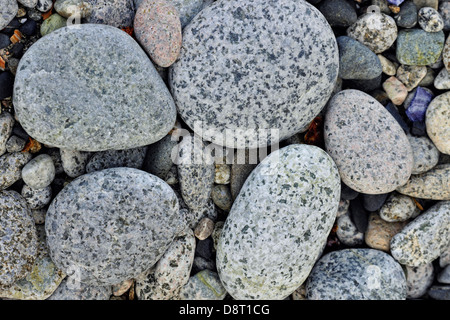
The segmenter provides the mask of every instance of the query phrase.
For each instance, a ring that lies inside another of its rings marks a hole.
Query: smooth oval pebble
[[[232,0],[228,1],[216,1],[201,11],[183,30],[183,45],[179,58],[169,69],[169,82],[180,116],[191,129],[205,140],[233,148],[253,148],[266,146],[294,135],[317,116],[331,95],[338,71],[338,53],[336,40],[327,21],[317,9],[305,1],[275,0]]]
[[[182,38],[180,17],[176,8],[169,1],[163,0],[144,0],[139,6],[134,19],[134,33],[138,41],[156,64],[162,67],[168,67],[174,63],[178,57],[180,53]]]
[[[50,185],[53,180],[55,176],[55,167],[52,159],[49,155],[45,154],[41,154],[29,161],[22,169],[22,179],[27,185],[33,189],[41,189],[46,187]]]
[[[405,275],[400,264],[398,263],[388,254],[378,250],[365,249],[346,249],[332,252],[325,255],[316,263],[308,278],[306,285],[306,295],[308,300],[405,300],[407,295],[407,284]]]
[[[440,201],[419,216],[403,228],[403,230],[392,238],[391,243],[391,254],[401,264],[415,267],[429,263],[436,259],[446,250],[450,237],[450,201]]]
[[[11,186],[17,181],[21,179],[21,171],[24,166],[32,159],[31,153],[27,152],[15,152],[13,153],[7,153],[0,157],[0,190],[6,189]]]
[[[414,201],[411,197],[402,194],[396,193],[392,193],[386,202],[381,208],[379,212],[380,217],[385,221],[392,222],[405,221],[414,216],[419,210],[416,205]]]
[[[359,192],[370,194],[378,194],[389,193],[399,186],[405,184],[411,174],[413,159],[412,151],[408,139],[400,126],[390,114],[380,103],[370,96],[358,90],[344,90],[335,95],[329,103],[325,117],[324,132],[326,149],[337,165],[342,181],[351,188]]]
[[[113,149],[128,149],[150,144],[163,138],[172,128],[175,122],[176,112],[173,100],[167,88],[143,50],[128,34],[116,28],[106,25],[82,24],[59,29],[38,40],[24,55],[20,61],[15,81],[13,98],[16,114],[22,126],[28,134],[40,142],[60,148],[84,151],[101,151]],[[48,51],[49,47],[53,48],[50,55]]]
[[[402,230],[406,223],[407,222],[388,222],[382,219],[378,213],[372,212],[369,217],[367,229],[364,235],[365,243],[371,248],[384,251],[389,253],[390,246],[390,242],[393,236]]]
[[[216,262],[219,275],[226,290],[234,299],[284,299],[297,289],[305,280],[318,257],[335,220],[339,204],[340,188],[340,181],[337,169],[331,158],[321,149],[314,146],[293,144],[271,153],[250,174],[237,197],[227,218],[219,239]]]
[[[427,32],[437,32],[441,31],[444,27],[444,22],[441,16],[438,12],[438,11],[430,7],[422,7],[418,12],[418,22],[421,28]]]
[[[410,143],[411,147],[413,151],[414,163],[412,171],[412,174],[418,174],[423,173],[433,168],[438,163],[439,157],[439,151],[433,143],[428,137],[419,137],[408,135],[408,139]]]
[[[446,92],[434,98],[429,105],[426,114],[425,119],[426,127],[428,135],[440,152],[447,154],[450,154],[450,92]]]
[[[184,227],[184,222],[179,213],[178,201],[174,192],[164,181],[143,171],[131,168],[112,168],[84,175],[69,183],[56,197],[49,206],[45,223],[50,253],[53,261],[66,275],[76,272],[79,280],[87,284],[98,285],[112,285],[137,276],[152,267],[164,253],[174,238]]]

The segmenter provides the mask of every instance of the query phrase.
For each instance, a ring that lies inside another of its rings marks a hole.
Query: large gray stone
[[[305,280],[320,254],[335,220],[339,204],[340,182],[338,171],[332,159],[321,149],[313,146],[293,144],[272,153],[255,168],[244,184],[225,222],[217,247],[217,269],[223,285],[231,296],[236,299],[284,299],[295,291]]]
[[[133,0],[86,0],[87,3],[90,4],[90,13],[85,20],[89,23],[109,25],[115,27],[119,28],[132,27],[135,13],[134,3]]]
[[[16,15],[19,9],[18,4],[16,0],[0,0],[0,30],[4,29],[11,21]]]
[[[171,66],[169,76],[171,89],[181,117],[191,129],[203,138],[222,146],[245,148],[263,147],[290,137],[310,122],[321,110],[331,94],[338,72],[338,53],[336,40],[325,18],[315,7],[304,1],[276,0],[219,0],[202,10],[183,31],[183,46],[178,60]],[[269,130],[278,130],[278,136]]]
[[[22,126],[28,134],[42,143],[61,148],[84,151],[103,151],[111,149],[128,149],[150,144],[163,138],[172,128],[175,122],[176,112],[173,100],[167,88],[143,50],[128,34],[111,26],[91,24],[83,24],[61,28],[38,40],[25,54],[20,61],[15,81],[13,98],[16,114]],[[53,48],[50,55],[48,47]]]
[[[176,235],[184,229],[185,224],[180,214],[176,196],[170,187],[162,180],[143,171],[131,168],[112,168],[84,175],[73,181],[60,192],[49,206],[45,222],[49,248],[52,259],[59,268],[68,275],[76,271],[80,282],[96,285],[112,285],[137,276],[152,267],[164,253]]]

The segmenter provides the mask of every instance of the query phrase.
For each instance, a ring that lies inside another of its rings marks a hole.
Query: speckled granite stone
[[[412,91],[413,89],[417,87],[421,80],[426,76],[427,72],[427,68],[424,66],[415,66],[401,65],[397,70],[396,76],[398,80],[400,80],[405,86],[408,91]]]
[[[31,209],[31,214],[36,225],[40,225],[45,223],[45,218],[47,210],[46,208],[42,209]]]
[[[179,143],[177,157],[178,176],[181,189],[181,194],[186,205],[192,210],[197,210],[203,208],[207,203],[210,198],[211,193],[214,182],[214,164],[212,156],[206,150],[202,140],[197,135],[185,136],[182,141]]]
[[[144,0],[138,7],[134,20],[134,33],[137,40],[148,54],[154,63],[162,67],[168,67],[174,63],[178,57],[180,52],[182,39],[182,32],[179,14],[175,6],[166,0]]]
[[[70,177],[75,178],[85,173],[86,171],[86,165],[89,159],[93,153],[80,151],[65,149],[60,148],[60,155],[63,169],[66,174]]]
[[[86,19],[86,23],[101,24],[108,25],[119,28],[132,27],[135,11],[133,0],[86,0],[91,6],[91,13]]]
[[[24,300],[45,300],[54,292],[66,275],[56,268],[49,255],[46,240],[44,226],[36,226],[37,232],[38,242],[37,257],[29,274],[24,278],[15,282],[12,286],[4,289],[0,288],[0,297],[4,298]]]
[[[337,164],[342,181],[354,190],[368,194],[379,194],[391,192],[397,187],[404,184],[410,176],[413,163],[413,155],[408,139],[400,126],[390,114],[380,103],[370,96],[360,91],[354,90],[344,90],[334,96],[329,103],[325,118],[324,131],[326,150]]]
[[[400,264],[399,264],[388,254],[378,250],[365,249],[347,249],[331,252],[322,257],[315,265],[308,278],[306,285],[306,295],[308,300],[405,300],[407,295],[407,285],[405,275]]]
[[[192,229],[187,228],[183,234],[175,238],[164,254],[153,268],[148,273],[137,278],[136,285],[136,292],[139,300],[167,300],[175,298],[181,288],[188,282],[194,258],[196,242]]]
[[[384,251],[389,253],[390,246],[390,242],[393,236],[402,230],[402,229],[406,224],[406,222],[388,222],[382,219],[376,212],[372,212],[369,217],[367,229],[364,235],[365,243],[371,248]]]
[[[202,10],[183,31],[183,46],[178,61],[170,68],[169,83],[180,115],[187,125],[206,140],[228,147],[253,148],[269,145],[290,137],[306,125],[322,110],[331,93],[338,74],[338,54],[336,40],[329,25],[318,10],[305,1],[275,0],[232,0],[228,1],[217,1]],[[278,135],[272,135],[269,130],[278,130]]]
[[[168,90],[145,53],[129,34],[111,26],[91,24],[83,24],[75,26],[61,28],[40,39],[25,53],[20,62],[15,80],[14,93],[13,97],[16,114],[22,126],[28,134],[40,142],[61,148],[84,151],[101,151],[113,149],[128,149],[150,144],[164,137],[172,128],[175,122],[176,112],[173,100]],[[50,55],[48,51],[49,47],[54,48]],[[43,94],[47,99],[41,99]]]
[[[51,9],[53,4],[53,0],[38,0],[37,2],[36,9],[40,11],[41,12],[47,12]]]
[[[438,163],[439,157],[439,151],[428,137],[419,137],[408,135],[408,139],[410,143],[411,147],[413,151],[414,163],[412,170],[412,174],[418,174],[423,173],[433,168]]]
[[[408,291],[407,297],[410,299],[417,299],[424,296],[433,283],[435,275],[434,268],[432,262],[421,266],[413,267],[405,266],[405,272],[407,281]]]
[[[337,219],[337,228],[336,235],[341,242],[345,245],[350,246],[356,246],[361,245],[364,241],[364,233],[360,232],[355,225],[351,219],[348,211]]]
[[[25,7],[29,8],[33,8],[37,5],[37,1],[39,0],[17,0],[18,2],[19,3],[23,5]]]
[[[397,38],[397,27],[393,18],[383,13],[373,13],[369,12],[360,16],[356,22],[347,29],[347,35],[352,38],[359,41],[365,45],[376,54],[381,53],[390,48]]]
[[[151,268],[163,254],[174,238],[185,226],[179,213],[178,201],[172,189],[160,179],[143,171],[130,168],[112,168],[84,175],[71,182],[59,193],[49,206],[46,218],[46,229],[51,257],[57,266],[66,274],[73,269],[78,273],[80,281],[95,285],[112,285],[134,277]]]
[[[439,257],[446,249],[450,236],[450,201],[441,201],[434,205],[411,222],[399,233],[392,238],[391,243],[391,254],[401,264],[414,267],[429,263]]]
[[[46,187],[50,185],[53,180],[55,176],[55,169],[52,158],[46,154],[40,154],[28,162],[22,169],[21,175],[24,182],[30,187],[34,189],[41,189]]]
[[[14,119],[10,113],[4,112],[0,114],[0,156],[4,154],[7,150],[6,144],[11,135],[14,123]]]
[[[80,18],[84,18],[88,17],[91,13],[91,5],[88,1],[82,0],[56,0],[54,3],[54,8],[57,13],[61,16],[66,18],[70,18],[71,16],[75,16]]]
[[[67,19],[63,17],[56,13],[55,13],[50,16],[50,17],[43,21],[40,28],[40,32],[41,36],[44,36],[54,31],[63,27],[67,26]]]
[[[217,249],[217,269],[224,287],[234,299],[284,299],[302,284],[308,275],[318,257],[335,220],[339,203],[340,181],[337,169],[331,158],[321,149],[314,146],[294,144],[271,153],[255,168],[246,181],[234,203],[222,230]]]
[[[450,92],[446,92],[440,95],[439,95],[433,99],[428,107],[425,118],[427,133],[430,138],[439,151],[446,154],[450,154]]]
[[[4,29],[13,19],[16,15],[19,9],[18,4],[16,0],[0,0],[0,30]]]
[[[12,135],[7,141],[5,145],[6,149],[7,152],[10,153],[18,152],[23,150],[26,144],[26,141],[23,139],[15,135]]]
[[[444,66],[447,70],[448,72],[450,69],[450,36],[448,36],[446,41],[444,47],[442,54],[442,55]],[[448,4],[450,8],[450,3],[448,3]]]
[[[446,68],[443,68],[438,74],[434,80],[434,87],[437,89],[442,90],[446,90],[450,89],[450,75]]]
[[[103,170],[108,168],[123,167],[127,167],[132,168],[141,169],[145,156],[147,149],[146,145],[145,147],[140,147],[131,149],[119,150],[111,150],[99,152],[95,153],[88,161],[86,165],[86,173]]]
[[[0,190],[6,189],[12,185],[17,181],[21,179],[21,171],[23,167],[26,163],[32,159],[31,153],[27,152],[16,152],[5,154],[0,157]]]
[[[413,28],[417,23],[417,10],[418,12],[416,5],[411,1],[405,1],[400,7],[400,12],[394,17],[396,21],[398,27],[407,28]]]
[[[424,173],[416,175],[412,175],[405,185],[395,188],[397,192],[413,197],[422,199],[443,200],[450,200],[450,164],[438,164],[432,169]]]
[[[388,198],[386,202],[381,208],[379,212],[380,216],[384,221],[391,222],[405,221],[416,215],[419,211],[419,209],[416,205],[414,201],[411,197],[401,194],[395,192]]]
[[[445,266],[450,265],[450,241],[443,253],[440,255],[439,260],[439,266],[442,268],[447,267]]]
[[[108,285],[109,286],[103,286],[91,285],[77,281],[76,276],[72,277],[66,277],[54,292],[47,300],[109,300],[112,293],[112,287]]]
[[[172,135],[168,135],[163,138],[157,142],[153,144],[148,146],[146,156],[144,160],[143,166],[143,170],[155,175],[164,180],[165,180],[171,168],[174,164],[172,160],[172,152],[177,146],[178,142],[172,139]]]
[[[345,200],[341,199],[339,203],[339,205],[337,213],[337,218],[345,214],[349,211],[350,202],[349,200]]]
[[[444,46],[445,38],[443,31],[432,33],[427,32],[421,29],[404,29],[399,32],[396,44],[396,57],[401,64],[408,65],[430,65],[438,61]]]
[[[203,270],[191,277],[186,285],[181,288],[179,295],[179,300],[223,300],[227,293],[221,282],[221,281],[217,273],[209,270]]]
[[[38,247],[36,228],[26,201],[20,194],[14,191],[0,191],[0,267],[0,286],[10,286],[16,281],[25,277],[31,270],[37,255],[37,245]]]
[[[34,210],[35,209],[41,209],[45,207],[51,200],[52,194],[52,190],[50,185],[41,189],[31,189],[28,185],[24,184],[21,191],[21,194],[26,201],[30,209]]]
[[[418,22],[421,28],[427,32],[438,32],[444,29],[444,22],[441,16],[436,9],[434,9],[430,7],[422,7],[418,12]]]

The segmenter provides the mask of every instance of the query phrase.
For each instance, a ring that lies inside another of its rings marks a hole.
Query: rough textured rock
[[[134,21],[134,33],[138,41],[143,47],[155,64],[162,67],[168,67],[174,63],[178,57],[180,52],[182,39],[182,32],[179,14],[176,8],[170,1],[164,0],[144,0],[137,9]]]
[[[41,189],[31,189],[28,185],[24,184],[21,191],[22,196],[26,201],[28,205],[31,210],[40,209],[44,208],[48,204],[50,203],[52,196],[52,190],[50,185]]]
[[[0,286],[9,286],[18,280],[23,278],[29,274],[37,255],[37,235],[35,226],[30,211],[26,202],[20,194],[14,191],[0,191],[0,266],[3,266],[0,270]]]
[[[437,32],[441,31],[444,27],[444,21],[441,16],[436,9],[434,9],[430,7],[422,7],[418,12],[418,22],[421,28],[427,32]]]
[[[411,174],[413,159],[412,151],[408,140],[401,127],[383,106],[372,97],[360,91],[354,90],[344,90],[335,95],[329,103],[325,117],[324,132],[326,150],[337,164],[342,181],[354,190],[368,194],[378,194],[387,193],[406,183]]]
[[[440,256],[445,250],[448,244],[448,240],[450,237],[450,201],[441,201],[434,205],[411,222],[404,227],[402,231],[392,238],[391,243],[391,254],[401,264],[414,267],[426,264],[431,262]]]
[[[407,285],[405,276],[401,266],[389,255],[381,251],[372,249],[343,249],[345,250],[334,251],[322,257],[316,264],[309,276],[306,285],[306,295],[308,300],[405,300],[407,295]]]
[[[13,19],[16,15],[19,9],[18,4],[16,0],[1,0],[0,3],[0,30],[4,29]]]
[[[427,291],[431,286],[434,280],[435,275],[434,268],[432,262],[424,265],[416,267],[405,266],[405,272],[407,280],[408,289],[408,293],[407,297],[410,299],[416,299],[421,297],[425,295]]]
[[[102,151],[112,149],[127,149],[147,145],[157,141],[166,135],[175,122],[176,112],[173,100],[168,90],[143,50],[129,35],[119,29],[104,25],[84,24],[78,26],[61,28],[40,39],[25,53],[20,62],[15,80],[14,93],[14,103],[16,114],[22,126],[28,134],[40,142],[61,148],[84,151]],[[52,54],[48,54],[48,47],[54,48]],[[83,97],[78,96],[83,91]],[[47,98],[41,99],[42,94]]]
[[[174,238],[185,226],[179,211],[178,202],[176,196],[170,187],[157,177],[136,169],[128,168],[112,168],[84,175],[73,181],[62,190],[51,203],[46,216],[46,229],[51,257],[57,266],[67,274],[76,270],[80,281],[94,285],[112,285],[134,277],[151,268],[164,253]]]
[[[145,145],[144,147],[140,147],[131,149],[119,150],[111,150],[99,152],[95,153],[88,161],[86,165],[86,173],[103,170],[108,168],[123,167],[127,167],[132,168],[141,169],[143,164],[147,149]]]
[[[6,147],[7,142],[11,135],[14,123],[15,122],[13,117],[12,117],[10,113],[4,112],[0,115],[0,156],[4,154],[7,150],[7,145]]]
[[[448,164],[438,164],[433,169],[421,174],[411,176],[407,183],[397,188],[396,191],[403,194],[416,198],[438,200],[450,200],[450,163]]]
[[[430,65],[438,61],[444,46],[445,38],[443,31],[432,33],[427,32],[421,29],[404,29],[399,32],[396,44],[396,57],[401,64],[408,65]]]
[[[236,199],[223,227],[217,249],[217,269],[224,286],[232,297],[238,299],[284,299],[299,287],[308,275],[318,257],[335,220],[339,203],[340,181],[337,169],[332,160],[322,149],[307,145],[290,145],[272,153],[261,162],[249,176]]]
[[[181,300],[223,300],[227,293],[221,282],[221,281],[217,273],[209,270],[203,270],[194,275],[195,276],[190,277],[188,283],[180,289],[179,298]]]
[[[33,189],[41,189],[46,187],[50,185],[53,180],[55,176],[55,167],[52,159],[49,155],[45,154],[40,154],[28,162],[22,169],[21,175],[23,180],[27,185]]]
[[[424,66],[415,66],[401,65],[397,70],[396,76],[405,86],[408,91],[412,91],[413,89],[417,87],[421,80],[426,76],[427,72],[427,68]]]
[[[365,239],[365,243],[371,248],[384,251],[389,253],[390,246],[390,242],[393,236],[402,230],[406,223],[407,222],[388,222],[382,219],[378,213],[372,212],[369,217],[367,229],[364,235]]]
[[[26,163],[31,160],[32,156],[29,152],[16,152],[14,153],[9,153],[4,155],[0,157],[0,190],[8,188],[12,185],[17,181],[21,179],[21,171],[23,167]]]
[[[431,102],[427,109],[425,121],[428,135],[440,152],[450,155],[450,92],[446,92],[434,98]]]
[[[86,0],[91,6],[91,12],[86,20],[88,23],[109,25],[114,27],[121,28],[132,27],[135,11],[133,0]]]
[[[207,140],[223,146],[246,148],[263,147],[290,137],[310,122],[321,110],[331,94],[338,73],[338,54],[336,41],[330,27],[321,13],[307,2],[284,0],[234,0],[230,1],[217,1],[202,10],[183,31],[183,47],[176,63],[171,66],[169,76],[171,89],[181,117],[190,128]],[[303,21],[306,23],[291,23],[291,21]],[[276,134],[272,130],[279,130]]]

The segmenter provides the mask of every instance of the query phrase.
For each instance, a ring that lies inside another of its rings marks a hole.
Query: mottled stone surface
[[[6,146],[7,142],[11,135],[14,123],[14,119],[10,113],[4,112],[0,114],[0,156],[4,154],[6,152],[7,148]]]
[[[430,7],[422,7],[418,12],[418,22],[421,28],[427,32],[437,32],[441,31],[444,27],[444,22],[441,16],[436,9],[434,9]]]
[[[29,274],[24,278],[15,282],[12,286],[4,289],[0,289],[0,297],[5,298],[24,300],[45,300],[54,292],[66,275],[56,268],[49,255],[46,240],[44,226],[41,225],[36,227],[37,229],[38,243],[37,256]]]
[[[66,273],[71,270],[75,270],[83,282],[95,285],[111,285],[134,277],[151,268],[163,254],[174,238],[184,227],[176,196],[170,187],[157,177],[136,169],[128,168],[112,168],[83,175],[66,186],[51,203],[46,216],[46,229],[51,257],[57,266]]]
[[[196,244],[194,235],[191,229],[186,229],[185,233],[175,238],[167,250],[155,266],[145,275],[141,275],[136,282],[136,292],[139,300],[167,300],[176,298],[180,289],[188,282],[194,258],[195,248]]]
[[[0,191],[0,267],[0,286],[7,286],[11,285],[16,281],[25,277],[31,270],[37,255],[37,246],[38,246],[36,229],[30,211],[25,200],[20,194],[14,191]]]
[[[411,176],[407,183],[397,188],[396,191],[403,194],[422,199],[443,200],[450,200],[450,164],[438,164],[433,169],[421,174]]]
[[[148,146],[146,156],[144,160],[143,166],[143,170],[155,175],[164,180],[165,180],[171,168],[174,164],[172,158],[172,153],[177,147],[178,141],[172,139],[172,135],[167,135],[162,139],[152,145]]]
[[[231,296],[236,299],[284,299],[297,289],[306,278],[318,257],[335,220],[339,203],[340,181],[337,169],[331,158],[322,149],[312,146],[294,144],[273,152],[261,162],[249,176],[235,201],[222,230],[217,249],[217,269],[223,284]]]
[[[399,263],[413,267],[423,265],[431,262],[440,256],[445,250],[448,244],[448,240],[450,237],[450,201],[441,201],[434,205],[411,222],[404,227],[402,231],[392,238],[391,243],[391,254]]]
[[[0,157],[0,190],[8,188],[12,185],[17,181],[21,179],[21,171],[23,167],[27,162],[31,160],[32,156],[29,152],[17,152],[5,154]]]
[[[204,270],[199,272],[190,278],[187,284],[181,288],[179,295],[179,300],[223,300],[227,293],[221,282],[221,280],[216,272],[208,270]]]
[[[414,163],[412,170],[412,174],[418,174],[423,173],[433,168],[438,163],[439,157],[439,152],[438,150],[430,139],[426,137],[419,137],[408,135],[408,139],[410,143],[411,147],[413,151]]]
[[[408,91],[405,85],[397,78],[393,76],[389,77],[385,82],[383,82],[382,86],[384,90],[387,94],[389,98],[394,105],[401,105],[405,100],[408,94]]]
[[[384,73],[390,76],[395,76],[396,72],[396,67],[394,63],[382,55],[378,53],[377,57],[378,57],[381,64],[383,74]]]
[[[234,0],[230,1],[217,1],[202,10],[183,31],[183,46],[179,59],[170,69],[170,87],[181,117],[198,135],[200,123],[203,138],[222,146],[256,148],[280,141],[293,135],[309,123],[321,110],[331,94],[338,72],[338,54],[336,41],[331,29],[321,13],[307,2],[284,0]],[[278,135],[271,133],[270,129],[278,129]],[[304,21],[304,23],[292,23],[292,21]]]
[[[326,150],[337,164],[342,181],[354,190],[368,194],[379,194],[391,192],[397,187],[404,184],[410,176],[413,163],[412,151],[407,138],[402,129],[395,120],[383,106],[372,97],[360,91],[354,90],[344,90],[334,96],[329,103],[325,117],[324,132]]]
[[[446,90],[450,89],[450,75],[446,68],[443,68],[438,74],[435,79],[434,82],[434,87],[437,89],[442,90]]]
[[[405,300],[407,295],[407,288],[406,279],[401,266],[389,255],[381,251],[372,249],[343,249],[345,250],[334,251],[324,256],[316,263],[308,278],[306,285],[306,295],[308,300]]]
[[[211,194],[211,198],[216,206],[223,210],[228,211],[231,209],[231,204],[232,206],[233,201],[229,187],[225,185],[215,185],[212,190]]]
[[[442,54],[443,61],[444,65],[448,72],[449,69],[450,71],[450,37],[447,37],[444,48]],[[450,7],[450,2],[449,5]]]
[[[16,0],[1,0],[0,3],[0,30],[4,29],[11,21],[16,15],[19,9],[18,4]]]
[[[92,154],[93,153],[80,151],[65,149],[60,149],[60,153],[62,165],[64,172],[70,177],[75,178],[85,173],[86,171],[86,165],[88,161]]]
[[[33,189],[28,186],[25,183],[21,191],[22,196],[26,201],[30,209],[34,210],[35,209],[41,209],[45,207],[51,200],[52,194],[52,190],[50,185],[41,189]]]
[[[91,285],[78,281],[77,276],[72,277],[66,277],[54,292],[48,299],[49,300],[109,300],[112,293],[112,286],[105,286]]]
[[[378,213],[374,212],[369,215],[367,230],[364,235],[364,239],[366,244],[371,248],[384,251],[389,253],[390,246],[390,242],[393,236],[402,230],[406,223],[407,222],[388,222],[382,219]]]
[[[100,152],[95,153],[88,161],[86,165],[86,173],[103,170],[108,168],[123,167],[127,167],[132,168],[141,169],[143,164],[147,149],[145,145],[144,147],[140,147],[131,149],[119,150],[111,150]]]
[[[421,29],[404,29],[399,32],[396,44],[396,57],[401,64],[408,65],[430,65],[438,61],[444,46],[445,38],[443,31],[431,33],[425,31]]]
[[[82,0],[56,0],[54,3],[54,8],[57,13],[61,16],[66,18],[75,17],[84,18],[88,17],[91,13],[91,5],[88,1]]]
[[[447,1],[442,1],[439,5],[438,11],[444,21],[444,31],[449,31],[450,29],[450,3]]]
[[[19,3],[28,8],[34,8],[37,4],[38,0],[18,0]]]
[[[360,232],[355,225],[351,219],[350,215],[348,212],[338,218],[337,219],[337,224],[338,230],[337,228],[336,234],[338,238],[344,245],[351,246],[356,246],[361,245],[364,241],[364,233]]]
[[[55,176],[55,167],[52,159],[49,155],[45,154],[40,154],[28,162],[22,169],[21,175],[24,182],[30,187],[34,189],[41,189],[46,187],[50,185],[53,180]]]
[[[53,4],[53,0],[38,0],[37,2],[36,9],[40,11],[41,12],[47,12],[51,9]]]
[[[221,164],[216,164],[215,167],[215,175],[214,182],[217,184],[229,184],[230,182],[231,168],[228,164],[223,163]]]
[[[67,19],[63,17],[56,13],[54,13],[48,18],[42,22],[40,29],[41,36],[44,36],[54,31],[63,27],[67,26]]]
[[[407,282],[408,290],[407,297],[410,299],[416,299],[421,297],[425,295],[427,291],[431,286],[434,280],[435,275],[434,268],[432,262],[424,265],[416,267],[405,266],[405,271]]]
[[[413,89],[417,87],[421,80],[426,76],[427,72],[427,68],[424,66],[415,66],[401,65],[398,69],[396,75],[397,79],[401,81],[404,84],[408,91],[412,91]]]
[[[209,237],[212,233],[214,229],[214,221],[206,217],[199,222],[194,231],[194,234],[196,238],[200,240],[204,240]]]
[[[127,279],[129,280],[125,280],[118,284],[112,286],[112,292],[114,296],[118,297],[126,293],[130,288],[133,285],[134,281],[133,279]]]
[[[7,152],[11,153],[18,152],[23,150],[26,144],[26,141],[23,139],[15,135],[12,135],[7,141],[5,145],[6,149]]]
[[[397,38],[397,27],[393,18],[383,13],[373,13],[369,12],[360,16],[356,22],[347,29],[347,35],[359,41],[365,45],[376,54],[381,53],[390,48]]]
[[[416,215],[419,210],[414,201],[411,197],[402,194],[396,193],[392,193],[380,210],[379,212],[380,216],[384,221],[391,222],[405,221]]]
[[[25,131],[40,142],[61,148],[84,151],[103,151],[113,149],[128,149],[150,144],[162,138],[172,129],[176,115],[174,102],[168,90],[143,50],[129,35],[119,29],[104,25],[83,24],[59,29],[40,39],[25,53],[20,62],[15,80],[14,93],[14,104],[17,117]],[[52,54],[48,54],[48,47],[54,48]],[[79,92],[84,92],[81,98]],[[43,94],[47,99],[41,99]]]
[[[450,91],[440,95],[433,99],[427,109],[425,121],[428,135],[440,152],[447,154],[450,154]]]
[[[162,67],[168,67],[174,63],[178,57],[181,49],[182,35],[180,19],[177,9],[168,0],[144,0],[138,7],[134,20],[134,33],[138,41],[156,64]]]
[[[88,23],[109,25],[115,27],[119,28],[132,27],[135,11],[133,0],[86,0],[91,6],[91,13],[86,20]]]
[[[443,268],[448,265],[450,265],[450,241],[443,253],[440,255],[439,260],[439,265],[442,269]]]

